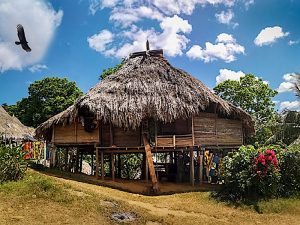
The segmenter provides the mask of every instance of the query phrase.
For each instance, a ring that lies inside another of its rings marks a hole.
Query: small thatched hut
[[[21,123],[16,117],[12,116],[9,115],[1,105],[0,107],[0,136],[2,140],[11,140],[18,143],[24,140],[29,140],[33,139],[34,131],[34,129],[26,126]]]
[[[110,164],[115,166],[114,159],[116,155],[127,153],[145,153],[145,140],[143,134],[147,135],[146,141],[150,142],[152,152],[159,153],[169,153],[172,159],[176,158],[178,152],[188,152],[191,160],[195,150],[198,154],[200,149],[218,149],[222,148],[230,149],[237,148],[244,143],[245,137],[250,136],[254,131],[254,123],[249,114],[227,102],[214,94],[201,82],[181,69],[173,68],[163,56],[162,50],[132,53],[120,69],[115,73],[105,78],[83,96],[79,98],[75,104],[63,112],[51,118],[36,129],[37,134],[46,137],[56,146],[74,146],[80,149],[91,149],[92,154],[101,154],[102,164],[104,163],[103,158],[105,154],[111,154]],[[112,176],[114,179],[114,169],[112,169]],[[98,167],[95,172],[98,176]],[[104,171],[102,166],[102,178]]]

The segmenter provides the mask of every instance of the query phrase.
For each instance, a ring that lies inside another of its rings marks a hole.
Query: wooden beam
[[[194,150],[191,150],[190,153],[190,182],[193,187],[194,185]]]
[[[96,148],[96,170],[95,175],[98,180],[99,177],[99,149]]]
[[[115,154],[111,153],[111,172],[113,182],[115,179],[115,164],[114,155]]]
[[[148,138],[147,137],[144,133],[143,135],[143,143],[144,141],[145,150],[147,161],[148,162],[147,165],[148,165],[151,178],[152,184],[152,188],[155,193],[159,192],[159,188],[157,178],[155,172],[154,165],[151,152],[151,149]]]
[[[101,151],[101,179],[104,180],[104,153],[105,152]]]

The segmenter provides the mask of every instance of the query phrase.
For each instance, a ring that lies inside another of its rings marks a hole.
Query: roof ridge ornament
[[[141,56],[146,57],[155,56],[153,57],[158,56],[163,57],[163,51],[162,49],[156,50],[150,50],[150,45],[148,39],[146,42],[146,51],[135,52],[130,54],[129,57],[129,58],[133,58]]]

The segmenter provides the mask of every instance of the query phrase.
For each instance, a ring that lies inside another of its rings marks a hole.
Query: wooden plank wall
[[[243,134],[242,125],[241,121],[237,120],[233,120],[220,118],[216,117],[216,114],[212,113],[200,113],[199,116],[194,117],[194,133],[195,145],[217,145],[222,146],[239,145],[243,145]]]
[[[55,125],[54,127],[55,131],[54,132],[54,143],[59,144],[74,144],[81,143],[79,144],[90,143],[98,143],[99,141],[99,129],[96,129],[92,132],[86,132],[83,127],[81,123],[78,123],[76,127],[74,123],[65,126],[59,125]]]
[[[141,141],[140,130],[141,129],[131,130],[125,130],[121,128],[114,127],[113,129],[113,133],[114,145],[122,147],[134,147],[141,146],[140,139]]]

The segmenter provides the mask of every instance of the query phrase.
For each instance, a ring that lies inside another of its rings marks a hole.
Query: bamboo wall
[[[195,145],[199,145],[206,146],[204,145],[213,146],[217,145],[222,146],[237,146],[243,144],[243,130],[241,121],[237,120],[233,120],[220,118],[215,114],[211,113],[202,113],[195,117],[193,123],[194,129],[194,137]]]
[[[72,124],[64,126],[60,125],[55,125],[54,128],[52,140],[55,144],[77,144],[94,143],[98,143],[99,141],[99,129],[96,129],[92,132],[86,132],[81,124],[82,123],[72,123]]]

